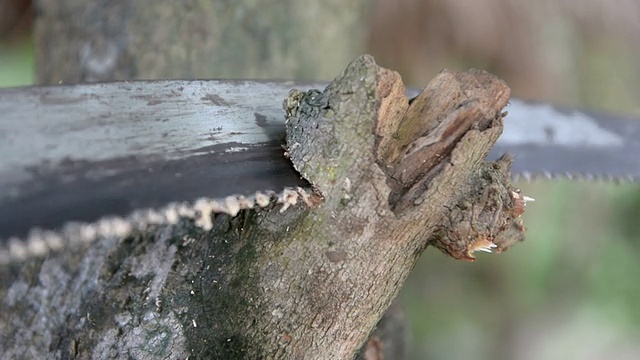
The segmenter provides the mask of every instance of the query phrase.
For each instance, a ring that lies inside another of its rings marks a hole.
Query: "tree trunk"
[[[356,59],[345,72],[323,91],[294,92],[284,101],[287,120],[287,151],[295,168],[314,186],[314,193],[298,191],[304,202],[295,206],[295,193],[288,209],[272,207],[242,211],[237,217],[212,213],[212,229],[205,229],[187,218],[176,225],[154,226],[121,239],[104,236],[89,247],[72,248],[41,261],[34,260],[2,269],[2,283],[9,285],[4,291],[3,343],[8,345],[5,356],[75,358],[186,358],[351,358],[356,354],[396,294],[421,252],[430,244],[459,259],[473,260],[473,251],[495,247],[500,251],[522,236],[520,219],[525,199],[508,184],[509,159],[487,164],[483,160],[502,130],[502,108],[507,104],[509,89],[492,75],[476,71],[460,74],[443,72],[410,105],[398,74],[378,67],[368,55]],[[370,340],[365,354],[376,347]]]
[[[212,213],[213,229],[206,232],[187,219],[174,226],[158,226],[122,239],[104,237],[88,248],[74,248],[51,257],[4,269],[3,344],[9,344],[4,356],[75,358],[351,358],[362,346],[409,273],[420,253],[431,243],[456,258],[472,260],[474,250],[495,246],[502,250],[521,237],[522,196],[508,185],[508,158],[491,165],[482,161],[501,131],[502,111],[510,94],[505,84],[485,73],[442,74],[410,106],[397,73],[377,67],[369,56],[355,60],[340,77],[323,92],[293,92],[285,103],[288,118],[287,141],[289,156],[304,178],[313,183],[316,193],[306,204],[294,206],[284,212],[273,206],[263,209],[242,211],[237,217]],[[327,46],[334,50],[332,34],[342,34],[354,21],[345,15],[331,21],[290,13],[279,22],[279,5],[254,10],[274,12],[263,24],[283,22],[283,28],[256,29],[257,19],[247,22],[251,7],[211,3],[169,11],[165,3],[120,2],[113,11],[75,1],[58,2],[67,6],[41,1],[37,29],[39,80],[45,83],[139,77],[196,77],[333,77],[336,64],[351,56],[352,46],[335,46],[336,60],[326,60]],[[376,342],[368,341],[366,357],[376,356]],[[293,40],[278,42],[280,32],[292,31]],[[315,31],[336,22],[342,31]],[[46,40],[59,37],[72,39],[65,45]],[[336,14],[353,12],[335,4]],[[175,21],[177,11],[189,14]],[[231,49],[229,43],[238,44],[241,50]],[[220,22],[202,20],[219,17]]]

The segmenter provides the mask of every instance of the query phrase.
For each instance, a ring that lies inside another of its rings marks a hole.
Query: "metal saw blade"
[[[507,152],[514,157],[512,172],[515,179],[522,178],[529,180],[539,177],[544,178],[562,177],[622,181],[640,181],[640,119],[629,117],[559,107],[543,103],[527,102],[512,98],[506,109],[508,113],[505,119],[503,133],[489,155],[490,158],[495,158]]]
[[[0,91],[0,238],[25,237],[32,228],[59,229],[68,222],[93,222],[105,216],[127,216],[135,210],[158,208],[172,202],[193,202],[200,198],[223,199],[228,196],[250,196],[257,191],[280,193],[284,188],[308,185],[297,174],[284,155],[284,115],[280,105],[290,89],[297,84],[290,82],[227,81],[142,81],[9,89]]]
[[[262,195],[279,196],[281,202],[293,192],[284,189],[308,186],[293,169],[281,146],[284,142],[284,113],[280,105],[291,89],[325,88],[326,83],[299,83],[284,81],[160,80],[17,88],[0,90],[0,263],[9,238],[34,240],[19,243],[14,252],[24,252],[20,246],[41,249],[37,245],[42,238],[36,229],[61,231],[70,224],[99,224],[89,228],[74,226],[72,233],[91,239],[97,227],[105,233],[117,233],[118,224],[137,221],[143,225],[149,219],[174,219],[176,214],[196,214],[199,208],[234,213],[240,203],[249,208]],[[525,176],[540,174],[568,174],[640,179],[640,122],[622,117],[598,115],[512,100],[502,136],[489,157],[496,158],[507,151],[515,156],[513,172]],[[57,242],[57,236],[49,236],[49,246]],[[408,89],[409,96],[417,94],[418,89]],[[117,220],[97,222],[106,217]]]

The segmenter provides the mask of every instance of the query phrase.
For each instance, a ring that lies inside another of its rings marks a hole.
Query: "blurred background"
[[[640,359],[640,185],[558,181],[518,184],[525,194],[538,200],[528,206],[523,220],[528,229],[526,241],[499,255],[481,254],[475,263],[453,261],[432,248],[426,251],[399,296],[406,310],[410,335],[410,359]],[[442,69],[465,70],[472,67],[487,70],[505,79],[517,97],[566,105],[640,116],[640,0],[572,0],[387,0],[378,0],[374,4],[367,36],[366,50],[375,56],[379,64],[400,72],[408,85],[423,86]],[[23,0],[0,0],[0,87],[27,85],[35,83],[31,3]]]

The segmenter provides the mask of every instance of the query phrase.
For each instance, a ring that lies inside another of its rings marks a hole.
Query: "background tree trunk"
[[[130,1],[73,0],[51,1],[41,0],[35,2],[37,18],[35,29],[38,82],[42,84],[72,83],[88,81],[123,79],[190,78],[259,78],[309,80],[329,80],[339,74],[347,63],[363,52],[367,33],[371,2],[366,0],[332,0],[320,2],[302,2],[293,0],[241,1],[185,1],[157,0]]]

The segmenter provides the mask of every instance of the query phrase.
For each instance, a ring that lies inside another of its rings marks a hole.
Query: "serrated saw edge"
[[[630,175],[626,176],[622,176],[605,173],[596,174],[592,173],[553,172],[547,171],[530,172],[526,171],[519,172],[514,172],[510,175],[513,182],[518,182],[522,181],[531,183],[538,181],[555,180],[564,179],[572,181],[601,182],[612,183],[616,184],[635,183],[640,182],[640,179]]]
[[[61,230],[45,230],[33,228],[25,238],[12,237],[5,242],[6,246],[0,246],[0,266],[22,261],[33,258],[41,258],[53,253],[72,247],[87,246],[99,238],[108,237],[125,237],[154,225],[175,225],[182,219],[193,219],[195,225],[205,231],[211,230],[213,226],[211,215],[216,214],[227,214],[233,218],[242,210],[257,208],[264,208],[273,203],[280,205],[280,213],[295,205],[301,200],[305,205],[312,207],[317,204],[316,197],[312,190],[297,187],[284,189],[279,193],[272,191],[259,191],[250,196],[236,195],[227,196],[223,199],[200,198],[193,202],[180,202],[170,203],[161,208],[136,210],[127,217],[111,216],[104,217],[94,222],[89,223],[71,222],[66,224]]]

